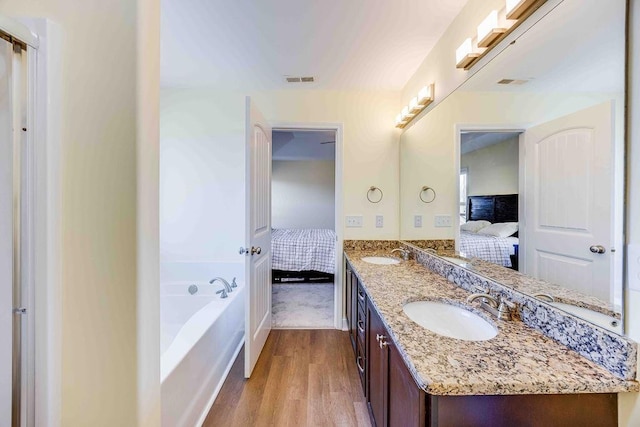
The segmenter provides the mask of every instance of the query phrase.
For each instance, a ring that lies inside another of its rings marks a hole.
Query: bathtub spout
[[[216,277],[212,279],[208,282],[211,284],[215,283],[217,281],[221,281],[224,285],[226,292],[229,293],[233,291],[233,290],[230,284],[223,278],[219,277]]]

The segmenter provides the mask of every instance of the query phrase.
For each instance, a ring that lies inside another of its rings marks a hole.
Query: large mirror
[[[622,333],[623,279],[622,268],[623,246],[625,58],[625,0],[588,3],[576,0],[564,0],[432,110],[406,130],[401,137],[401,239],[409,242],[433,239],[453,239],[456,252],[440,253],[450,260],[618,333]],[[419,198],[422,186],[433,187],[438,197],[429,204]]]

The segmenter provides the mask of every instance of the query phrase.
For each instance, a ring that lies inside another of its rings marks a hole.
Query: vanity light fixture
[[[480,54],[473,51],[473,46],[471,38],[467,38],[458,48],[456,51],[456,68],[462,68],[467,69],[471,67],[480,56]]]
[[[409,105],[404,107],[401,112],[396,118],[395,123],[396,127],[403,128],[418,114],[425,109],[428,105],[432,103],[434,98],[434,84],[429,84],[431,85],[424,86],[419,92],[417,96],[411,99]]]
[[[468,70],[472,67],[494,47],[498,43],[514,30],[541,6],[547,1],[545,0],[506,0],[505,9],[496,10],[492,10],[486,18],[477,26],[477,33],[475,37],[465,39],[463,43],[456,49],[456,68],[461,69]]]
[[[404,121],[405,120],[409,121],[416,115],[413,113],[411,113],[408,106],[406,106],[402,109],[401,114],[401,115]]]
[[[506,28],[498,28],[498,14],[497,10],[493,10],[481,23],[477,28],[477,33],[478,47],[487,48],[494,44],[502,34],[506,33]]]
[[[512,20],[520,19],[528,10],[532,5],[540,0],[506,0],[506,18]]]
[[[428,105],[433,102],[434,86],[433,84],[425,86],[419,91],[418,98],[418,104],[424,107]]]

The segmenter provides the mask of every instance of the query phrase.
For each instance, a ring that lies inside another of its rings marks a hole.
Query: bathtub
[[[169,427],[193,426],[202,424],[230,369],[244,341],[244,286],[239,283],[225,300],[214,292],[222,288],[220,281],[211,286],[208,282],[170,282],[161,284],[161,385],[162,425]],[[198,288],[198,292],[191,296],[188,291],[189,286],[195,284]]]

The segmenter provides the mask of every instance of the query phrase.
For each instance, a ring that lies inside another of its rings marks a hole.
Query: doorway
[[[273,144],[272,165],[272,229],[273,317],[273,327],[277,329],[332,329],[341,327],[339,290],[341,241],[339,237],[338,213],[340,188],[337,163],[339,155],[338,127],[297,126],[275,126],[272,135]]]

